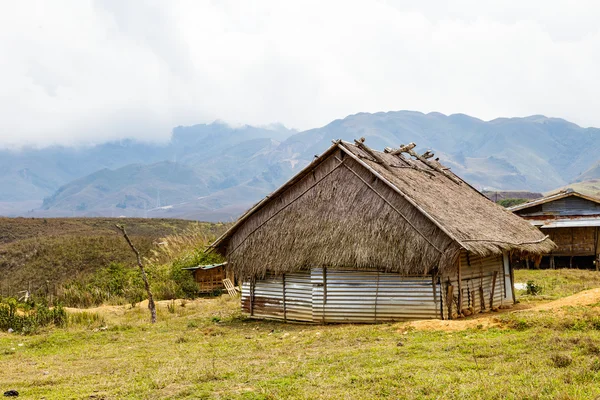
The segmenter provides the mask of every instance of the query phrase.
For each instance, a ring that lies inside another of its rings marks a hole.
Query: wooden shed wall
[[[477,312],[482,311],[481,294],[482,289],[485,308],[487,311],[492,307],[497,307],[503,304],[513,304],[512,287],[507,287],[507,278],[510,283],[510,276],[507,276],[503,256],[499,255],[487,257],[482,257],[471,255],[467,256],[467,253],[463,251],[460,256],[461,262],[461,282],[463,309],[471,307]],[[448,293],[447,289],[449,284],[453,286],[453,297],[452,312],[458,314],[458,274],[454,274],[443,278],[445,293]],[[445,302],[444,313],[444,318],[448,317],[447,299],[444,297]],[[494,287],[494,291],[493,302],[491,301],[492,287]],[[494,275],[496,275],[495,284],[494,283]]]
[[[546,216],[550,215],[555,216],[592,215],[600,214],[600,204],[586,199],[575,196],[572,196],[548,202],[537,206],[533,206],[515,212],[521,216]]]
[[[598,238],[598,227],[576,227],[574,228],[556,228],[544,229],[544,233],[548,234],[553,242],[557,244],[558,248],[552,252],[553,255],[566,256],[592,256],[598,254]]]
[[[194,271],[194,280],[198,285],[200,293],[208,293],[212,292],[216,290],[224,289],[223,279],[228,278],[233,282],[235,282],[232,272],[224,266],[218,267],[204,270],[200,269]]]

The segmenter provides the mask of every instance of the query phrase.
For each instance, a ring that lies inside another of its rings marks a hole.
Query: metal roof
[[[600,217],[595,219],[578,219],[556,220],[544,221],[542,226],[536,225],[543,229],[550,228],[563,228],[586,227],[600,227]]]
[[[224,266],[228,263],[227,262],[223,262],[223,263],[207,265],[200,265],[193,267],[181,268],[184,270],[189,270],[193,271],[200,270],[208,270],[219,267]]]

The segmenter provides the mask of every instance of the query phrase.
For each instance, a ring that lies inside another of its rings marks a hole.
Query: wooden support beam
[[[481,312],[485,312],[486,310],[484,294],[484,290],[482,286],[479,287],[480,306],[480,310]]]
[[[284,322],[287,322],[287,313],[286,294],[286,287],[285,272],[282,276],[282,290],[283,306]]]
[[[458,261],[458,274],[457,278],[458,282],[458,307],[457,313],[460,315],[462,311],[463,301],[462,279],[461,262],[461,258],[459,254]]]
[[[446,301],[447,307],[448,319],[451,320],[452,318],[452,305],[454,301],[453,300],[453,287],[450,283],[447,288]]]
[[[397,149],[386,148],[384,151],[392,155],[400,155],[401,153],[408,152],[416,147],[416,143],[412,142],[407,145],[402,145]]]
[[[493,304],[494,300],[495,289],[498,273],[498,271],[494,271],[493,274],[491,291],[490,298],[490,310],[493,310],[494,306]]]
[[[421,157],[426,158],[424,159],[428,159],[434,157],[434,153],[433,153],[429,150],[426,151],[426,152],[421,155]]]
[[[407,151],[410,155],[414,157],[436,171],[439,172],[457,184],[461,184],[462,182],[461,180],[448,173],[442,168],[425,158],[418,154],[413,150],[412,149]]]
[[[434,305],[436,309],[436,317],[438,317],[437,302],[437,291],[435,275],[432,274],[432,284],[434,301]],[[439,317],[443,319],[443,316],[441,316]],[[441,299],[440,300],[441,302]]]
[[[386,161],[382,158],[366,145],[364,143],[365,139],[366,138],[362,137],[358,140],[354,140],[357,146],[368,154],[378,163],[385,167],[386,169],[391,171],[391,166],[385,162]]]

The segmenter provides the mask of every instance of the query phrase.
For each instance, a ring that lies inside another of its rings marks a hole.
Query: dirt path
[[[412,328],[420,330],[459,331],[476,328],[492,328],[490,327],[500,326],[495,317],[500,313],[484,313],[471,317],[458,320],[426,320],[414,321],[404,324],[401,329]],[[507,312],[516,313],[524,311],[536,311],[559,310],[563,307],[572,306],[582,306],[594,304],[600,302],[600,288],[596,288],[580,292],[571,296],[533,306],[529,304],[518,304],[512,308],[507,310],[501,310],[500,312]]]
[[[106,314],[122,315],[128,310],[134,308],[129,304],[127,305],[103,305],[91,308],[77,308],[65,307],[65,311],[74,313],[79,312],[84,312]],[[173,301],[175,305],[180,305],[183,300],[186,304],[186,306],[194,307],[210,299],[206,299],[184,300],[178,299]],[[161,300],[155,302],[157,308],[167,308],[172,302],[172,300]],[[135,308],[147,310],[148,306],[148,300],[145,300],[136,304]]]

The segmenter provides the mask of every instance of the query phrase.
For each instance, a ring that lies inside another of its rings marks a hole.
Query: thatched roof
[[[521,251],[536,254],[547,253],[555,247],[554,243],[526,221],[495,204],[436,161],[422,158],[418,159],[371,150],[359,141],[356,145],[337,140],[330,148],[279,189],[253,207],[213,244],[214,248],[226,257],[237,274],[244,277],[262,275],[268,270],[279,272],[291,272],[316,266],[341,268],[374,269],[411,274],[423,274],[432,271],[453,270],[460,249],[484,256],[510,251]]]

